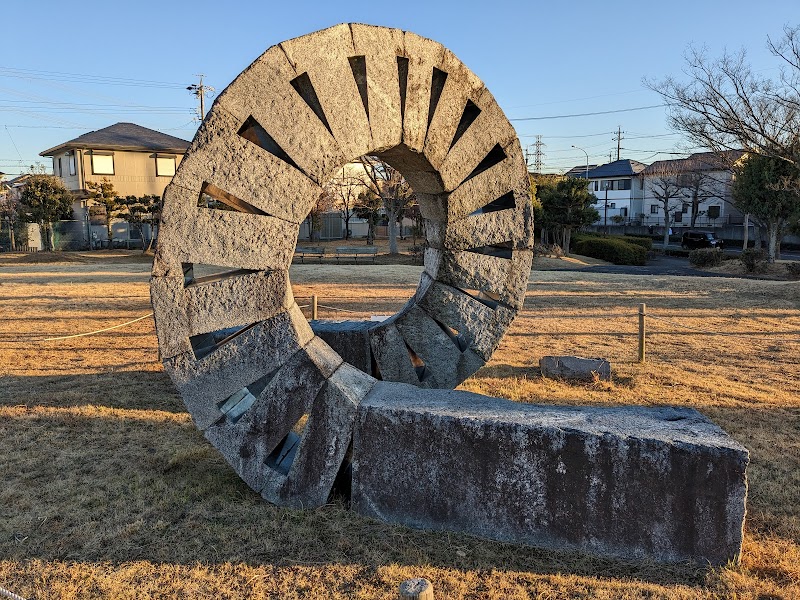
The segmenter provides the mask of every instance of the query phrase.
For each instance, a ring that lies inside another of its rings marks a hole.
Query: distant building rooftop
[[[80,149],[146,151],[165,152],[183,154],[187,149],[190,142],[167,134],[131,123],[118,123],[105,128],[87,133],[42,152],[39,156],[53,156],[67,150],[75,148]]]
[[[564,174],[565,176],[575,178],[586,178],[587,174],[587,165],[585,164],[583,165],[575,166]],[[588,164],[588,170],[590,171],[599,165],[593,164]]]
[[[657,161],[648,166],[643,172],[644,175],[675,174],[688,172],[707,171],[718,171],[728,169],[731,164],[735,162],[745,154],[743,151],[727,151],[722,153],[706,152],[693,154],[686,158],[680,159]]]
[[[632,176],[644,171],[647,165],[635,160],[627,159],[622,159],[602,165],[590,170],[588,175],[589,179]]]

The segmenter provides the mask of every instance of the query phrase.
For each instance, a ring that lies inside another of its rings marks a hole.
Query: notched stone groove
[[[197,207],[213,210],[234,210],[239,212],[263,216],[274,216],[266,212],[222,189],[208,182],[203,181],[198,199]]]
[[[307,72],[299,75],[290,81],[291,85],[299,95],[319,119],[333,137],[333,133],[318,97]]]
[[[437,107],[449,73],[447,73],[435,67],[432,70],[431,91],[427,124],[429,129]]]
[[[470,213],[468,216],[476,216],[504,210],[510,210],[516,208],[516,202],[513,191],[509,191],[496,199]]]
[[[466,182],[501,162],[507,158],[507,154],[499,143],[492,148],[486,156],[464,180],[458,185],[462,185]]]
[[[429,368],[425,364],[425,363],[414,351],[404,339],[403,341],[411,363],[420,382],[426,381],[432,374]]]
[[[369,112],[367,73],[366,57],[363,55],[347,57],[365,111],[368,121],[370,117]]]
[[[452,141],[449,148],[452,149],[465,132],[480,114],[481,112],[480,108],[468,99],[467,101]]]
[[[230,328],[208,333],[196,335],[189,338],[192,349],[196,360],[201,360],[207,357],[223,346],[259,324],[259,321],[246,326],[235,328]]]
[[[398,78],[399,83],[400,99],[401,128],[404,128],[405,124],[405,116],[406,100],[408,80],[409,60],[406,56],[397,56]]]
[[[184,278],[184,287],[189,288],[224,280],[254,274],[262,271],[248,269],[243,269],[227,270],[209,275],[197,277],[193,276],[195,267],[198,263],[182,263]],[[203,264],[202,267],[207,268],[226,268],[221,266]]]
[[[254,382],[231,395],[226,399],[218,403],[219,410],[223,413],[227,422],[234,425],[253,405],[261,393],[267,386],[274,377],[278,370],[278,368],[270,373],[260,378]]]
[[[251,114],[245,121],[237,133],[242,137],[258,146],[291,166],[300,172],[305,173],[293,160],[256,119]]]
[[[509,241],[498,244],[479,246],[466,249],[465,251],[488,256],[509,260],[513,258],[513,241]]]

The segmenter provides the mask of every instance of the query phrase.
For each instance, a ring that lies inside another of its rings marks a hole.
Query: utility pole
[[[615,160],[620,160],[621,150],[621,140],[623,139],[623,135],[621,134],[625,133],[621,131],[621,126],[618,126],[618,130],[615,138],[613,138],[617,143],[617,149],[616,153],[617,159]]]
[[[199,107],[199,121],[203,120],[205,116],[205,104],[204,100],[206,95],[209,95],[215,91],[215,88],[205,85],[203,81],[204,76],[202,73],[197,75],[200,79],[200,83],[189,85],[186,89],[199,99],[200,106]]]

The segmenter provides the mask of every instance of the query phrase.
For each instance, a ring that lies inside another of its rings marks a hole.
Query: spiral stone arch
[[[357,24],[342,24],[270,47],[217,97],[165,194],[158,250],[152,270],[151,291],[161,357],[195,422],[247,484],[274,504],[316,506],[325,503],[348,457],[357,407],[379,379],[428,388],[454,388],[488,361],[523,302],[530,271],[533,232],[527,171],[516,133],[483,83],[444,46],[406,31]],[[376,155],[400,171],[416,191],[426,231],[425,268],[417,291],[398,315],[364,330],[371,366],[369,374],[346,362],[314,333],[293,299],[288,272],[301,225],[327,181],[348,162],[363,155]],[[222,268],[223,272],[205,277],[196,276],[199,264]]]

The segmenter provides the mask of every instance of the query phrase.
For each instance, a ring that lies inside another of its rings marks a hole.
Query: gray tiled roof
[[[42,152],[39,156],[51,156],[65,150],[72,148],[103,150],[135,150],[177,153],[181,154],[185,152],[189,145],[188,141],[131,123],[118,123],[105,128],[87,133]]]
[[[566,177],[581,178],[586,178],[587,174],[587,165],[583,165],[575,166],[564,174]],[[594,164],[588,164],[588,171],[590,172],[599,165]]]
[[[646,167],[646,165],[635,160],[627,159],[622,159],[599,166],[589,171],[589,179],[630,176],[635,175],[643,171]]]
[[[741,158],[744,152],[738,151],[727,151],[721,154],[711,152],[695,153],[684,159],[666,160],[654,162],[643,171],[644,175],[675,174],[679,173],[701,171],[718,171],[728,169],[730,164]]]

